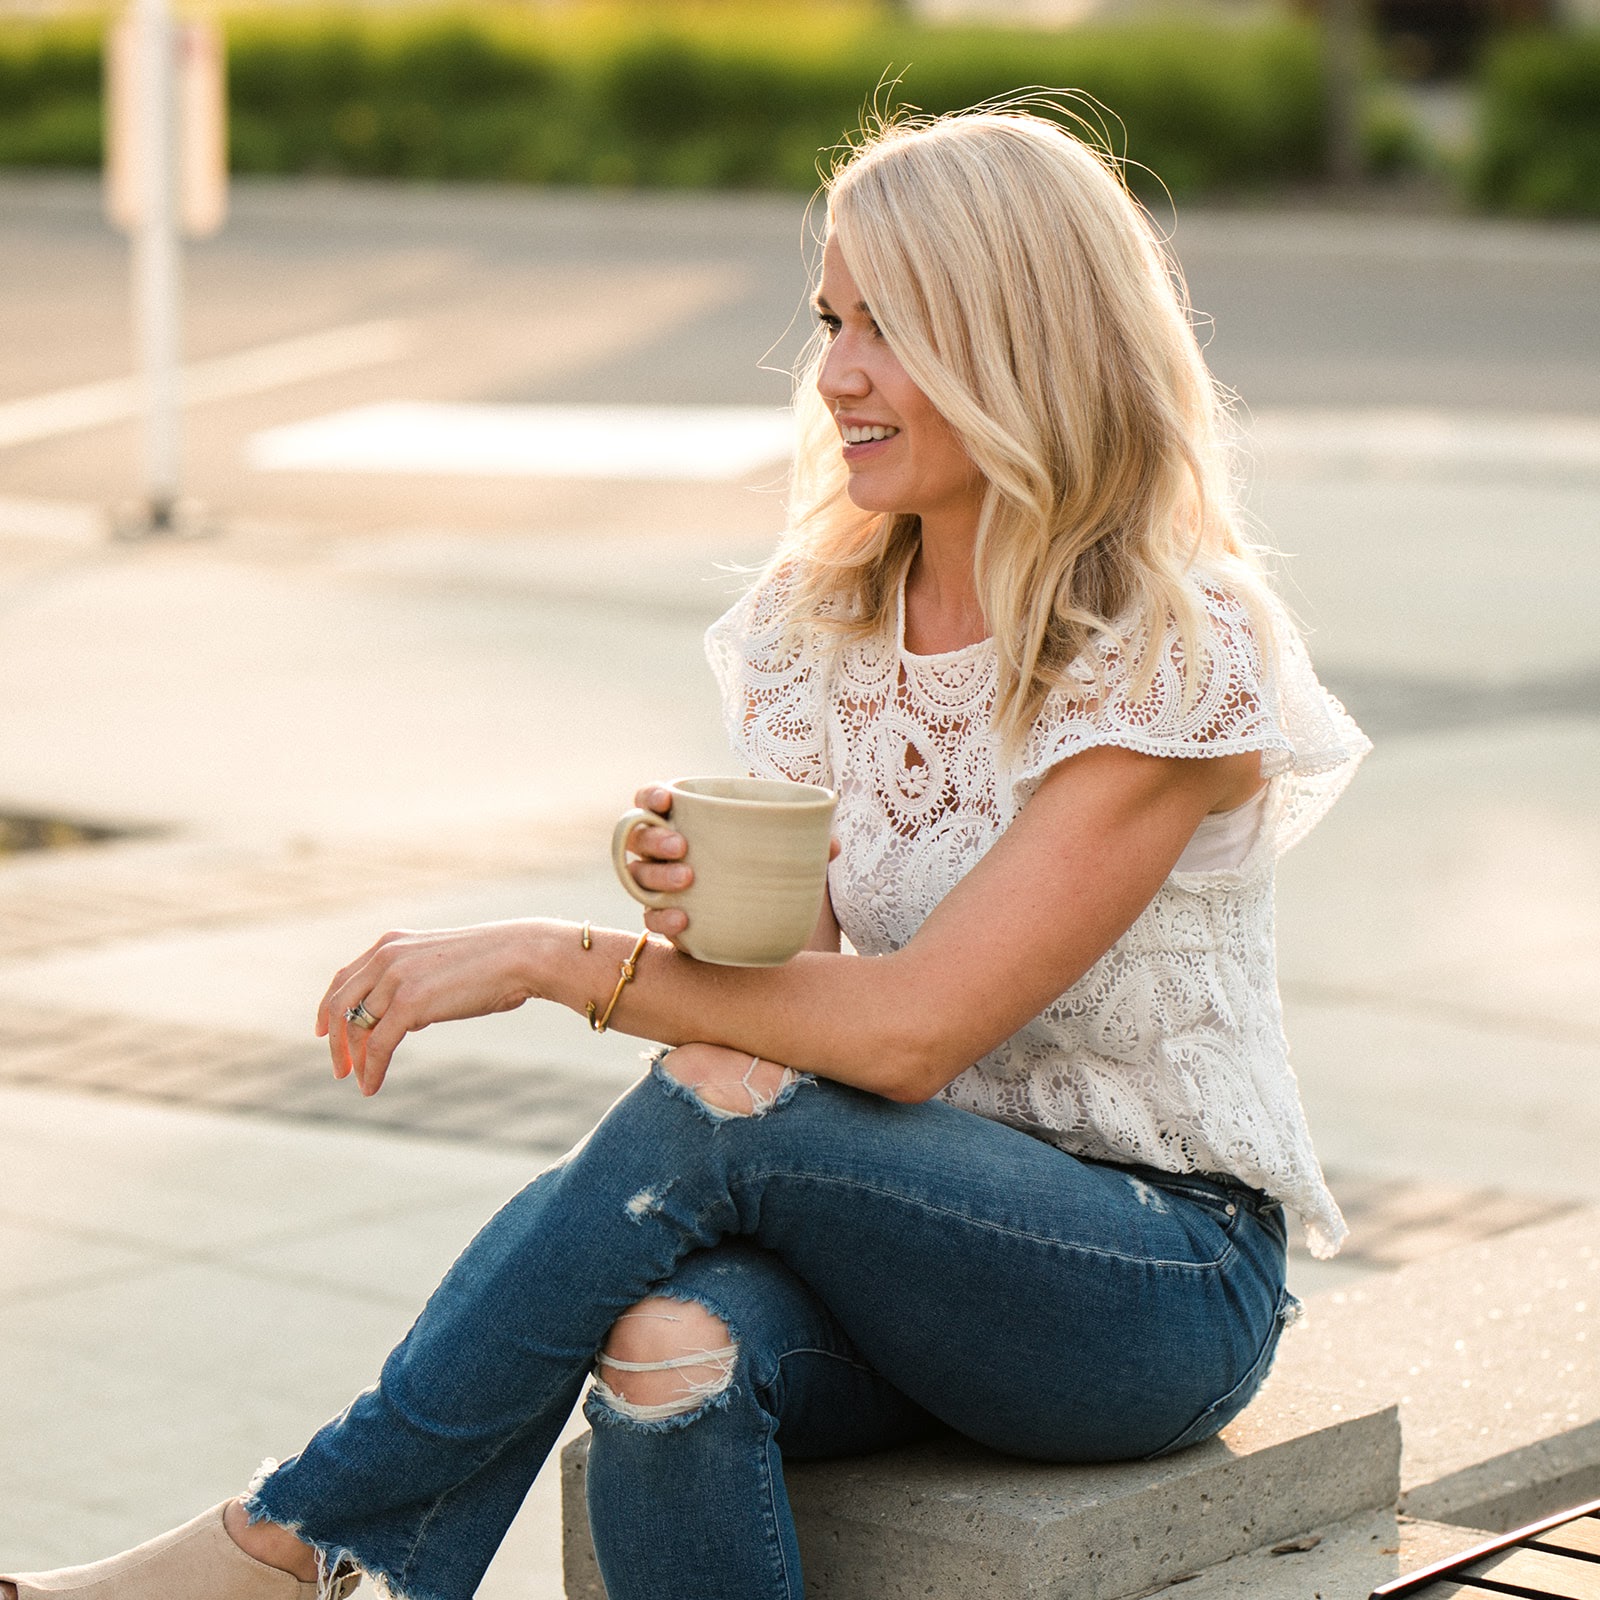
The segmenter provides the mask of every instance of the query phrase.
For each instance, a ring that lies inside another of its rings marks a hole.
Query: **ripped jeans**
[[[353,1562],[400,1600],[470,1600],[617,1320],[648,1296],[697,1303],[727,1326],[727,1347],[703,1352],[699,1393],[660,1416],[618,1403],[609,1384],[590,1393],[589,1519],[610,1600],[799,1600],[804,1588],[783,1479],[783,1461],[867,1452],[948,1428],[1007,1453],[1061,1463],[1149,1457],[1208,1437],[1244,1407],[1263,1379],[1293,1301],[1284,1290],[1285,1240],[1281,1208],[1239,1184],[1082,1161],[1030,1136],[936,1101],[907,1105],[810,1077],[793,1078],[753,1116],[716,1111],[669,1072],[670,1055],[620,1099],[582,1143],[509,1202],[468,1245],[369,1389],[249,1493],[246,1511],[297,1530],[333,1565]]]

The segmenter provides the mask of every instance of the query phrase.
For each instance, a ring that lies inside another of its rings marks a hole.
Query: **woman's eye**
[[[840,319],[836,316],[824,314],[819,314],[817,320],[820,328],[826,338],[831,339],[836,337],[841,327]]]

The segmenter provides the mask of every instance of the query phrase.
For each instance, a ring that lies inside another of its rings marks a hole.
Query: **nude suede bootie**
[[[18,1600],[170,1600],[316,1600],[320,1591],[339,1600],[354,1586],[353,1576],[325,1586],[297,1580],[292,1574],[261,1563],[236,1546],[223,1524],[226,1501],[181,1526],[123,1553],[86,1565],[34,1573],[0,1574],[0,1580],[17,1586]]]

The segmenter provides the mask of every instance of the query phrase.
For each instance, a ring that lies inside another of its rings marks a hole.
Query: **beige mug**
[[[619,817],[612,835],[613,864],[620,883],[630,896],[649,908],[682,908],[690,920],[675,944],[698,961],[717,965],[763,967],[782,965],[806,946],[815,928],[825,893],[835,793],[819,786],[756,778],[690,777],[666,785],[672,797],[670,818],[638,808]],[[694,879],[686,890],[661,892],[640,887],[627,869],[627,840],[640,824],[670,828],[685,838]]]

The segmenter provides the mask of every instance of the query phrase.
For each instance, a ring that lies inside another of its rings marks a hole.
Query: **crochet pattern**
[[[1144,640],[1098,638],[1050,696],[1020,749],[1008,757],[989,727],[998,677],[991,641],[940,655],[916,656],[903,649],[903,588],[892,633],[848,642],[780,627],[783,579],[753,588],[706,635],[734,747],[754,774],[828,785],[840,793],[835,826],[842,848],[830,871],[831,902],[844,935],[863,956],[897,951],[1003,832],[1054,764],[1094,745],[1115,745],[1157,756],[1203,758],[1259,750],[1268,787],[1255,836],[1235,866],[1203,872],[1175,870],[1126,933],[1083,977],[1032,1021],[941,1090],[941,1098],[1090,1158],[1231,1175],[1280,1199],[1302,1218],[1313,1254],[1331,1256],[1347,1232],[1313,1151],[1283,1033],[1276,977],[1273,918],[1273,863],[1328,810],[1371,745],[1318,681],[1289,618],[1273,609],[1274,647],[1265,660],[1244,603],[1219,579],[1193,575],[1209,626],[1199,642],[1199,693],[1183,701],[1183,645],[1169,624],[1149,687],[1134,697],[1130,661],[1143,659]]]

